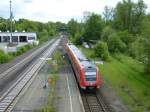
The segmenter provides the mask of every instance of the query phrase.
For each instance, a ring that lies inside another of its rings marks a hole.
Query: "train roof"
[[[83,54],[76,46],[72,44],[68,44],[69,48],[72,50],[73,54],[77,57],[80,62],[81,64],[82,62],[82,64],[85,68],[86,69],[90,68],[90,69],[94,68],[94,70],[96,66],[88,59],[84,56],[86,55],[83,55]]]

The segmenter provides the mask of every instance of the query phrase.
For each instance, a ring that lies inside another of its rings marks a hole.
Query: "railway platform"
[[[79,90],[77,86],[76,80],[75,80],[73,72],[70,65],[65,65],[61,70],[59,76],[59,80],[56,87],[56,92],[55,92],[56,94],[54,102],[54,107],[56,111],[57,112],[84,112],[83,106],[82,104],[82,100],[80,96]]]

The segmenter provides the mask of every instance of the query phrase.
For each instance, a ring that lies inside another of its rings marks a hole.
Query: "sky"
[[[77,19],[75,20],[81,21],[83,18],[83,13],[86,12],[92,12],[100,14],[102,14],[103,10],[106,5],[111,7],[115,7],[118,2],[122,0],[12,0],[12,9],[15,21],[16,20],[18,20],[20,18],[24,18],[36,21],[44,22],[53,21],[53,22],[60,21],[66,23],[72,18]],[[9,1],[11,0],[0,0],[0,17],[7,18],[9,18]],[[148,7],[148,11],[150,11],[150,0],[144,0]],[[139,1],[137,0],[131,0],[134,1]]]

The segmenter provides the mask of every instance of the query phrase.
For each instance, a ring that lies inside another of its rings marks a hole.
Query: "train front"
[[[84,81],[82,82],[84,82],[83,86],[84,84],[83,88],[84,87],[83,89],[92,89],[99,88],[101,84],[100,76],[98,68],[93,64],[91,62],[87,62],[89,63],[84,64],[84,74],[83,72],[84,76],[83,74],[84,79],[83,77]]]

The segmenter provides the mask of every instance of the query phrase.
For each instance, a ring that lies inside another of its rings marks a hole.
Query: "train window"
[[[88,81],[96,81],[96,72],[85,72],[85,80]]]

